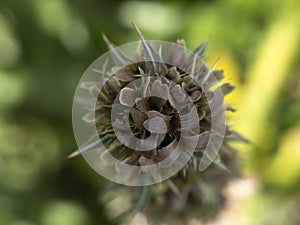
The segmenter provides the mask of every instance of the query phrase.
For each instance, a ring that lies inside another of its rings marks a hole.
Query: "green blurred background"
[[[211,66],[219,59],[216,67],[225,69],[226,80],[236,85],[236,91],[228,96],[226,101],[239,109],[237,113],[228,115],[230,124],[236,130],[252,141],[251,145],[236,145],[240,154],[245,183],[236,190],[242,197],[235,201],[239,209],[237,213],[227,212],[232,224],[285,225],[300,225],[300,30],[300,2],[296,0],[254,0],[250,1],[234,0],[168,1],[38,0],[0,0],[0,225],[100,225],[110,224],[101,204],[99,192],[106,182],[90,168],[81,157],[69,161],[64,158],[76,148],[71,121],[72,100],[78,81],[90,63],[107,50],[100,33],[105,32],[112,41],[119,44],[136,41],[138,37],[131,24],[133,20],[143,32],[146,38],[171,41],[184,37],[188,48],[193,49],[204,40],[209,40],[207,60]],[[236,198],[231,196],[233,204]]]

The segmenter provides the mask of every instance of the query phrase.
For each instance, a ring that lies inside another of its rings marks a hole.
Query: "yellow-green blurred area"
[[[242,224],[261,225],[300,225],[300,39],[300,0],[253,0],[249,1],[235,0],[142,1],[68,0],[0,0],[0,225],[101,225],[110,224],[99,200],[99,192],[105,181],[101,178],[79,157],[73,160],[65,160],[66,156],[77,148],[72,132],[71,115],[72,99],[78,81],[90,63],[107,50],[100,34],[104,31],[114,43],[119,44],[136,41],[138,37],[131,24],[133,20],[140,28],[147,39],[174,41],[178,38],[185,38],[188,49],[193,49],[204,40],[209,40],[207,62],[211,65],[218,61],[215,68],[225,70],[226,80],[236,85],[236,90],[226,97],[226,102],[239,110],[235,114],[228,113],[230,126],[251,141],[250,145],[240,144],[235,145],[239,152],[244,177],[253,177],[259,185],[257,191],[240,203]]]

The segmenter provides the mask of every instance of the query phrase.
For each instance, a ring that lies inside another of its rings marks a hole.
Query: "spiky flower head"
[[[239,138],[237,134],[231,131],[226,124],[225,110],[235,111],[229,106],[225,106],[223,97],[234,89],[230,84],[222,81],[224,77],[223,71],[210,69],[204,62],[204,53],[207,43],[201,44],[194,52],[190,52],[186,49],[184,39],[171,44],[163,42],[146,41],[137,27],[136,28],[141,40],[136,46],[133,57],[129,57],[113,45],[107,38],[103,36],[110,50],[110,60],[102,60],[102,65],[95,64],[91,67],[95,76],[99,76],[96,81],[83,80],[79,87],[88,90],[93,99],[91,109],[82,119],[87,123],[95,125],[96,134],[89,139],[88,143],[80,146],[80,151],[90,164],[101,174],[117,183],[141,187],[127,187],[114,185],[130,193],[132,206],[124,213],[142,211],[152,219],[165,217],[182,219],[194,217],[205,219],[214,217],[225,201],[221,190],[228,181],[237,175],[236,153],[228,144],[228,140]],[[87,100],[77,99],[87,106]],[[112,188],[116,194],[119,189]],[[113,192],[107,191],[106,197]]]

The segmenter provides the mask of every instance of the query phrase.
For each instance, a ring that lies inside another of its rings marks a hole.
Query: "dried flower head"
[[[234,90],[233,86],[222,81],[224,77],[223,71],[210,69],[204,62],[204,53],[207,43],[203,43],[192,53],[187,51],[183,39],[171,44],[163,44],[146,41],[137,27],[136,28],[141,40],[135,51],[133,60],[113,45],[106,36],[102,36],[110,49],[112,62],[105,61],[101,70],[93,68],[95,73],[101,77],[101,82],[94,81],[82,82],[80,87],[87,90],[95,101],[91,109],[83,118],[84,122],[96,125],[96,137],[91,138],[101,139],[101,154],[90,153],[89,160],[93,157],[98,157],[92,164],[95,169],[103,170],[102,165],[109,166],[115,171],[110,173],[112,180],[124,184],[141,187],[126,187],[116,184],[121,189],[109,188],[105,195],[109,195],[113,191],[124,189],[128,190],[132,200],[132,206],[124,214],[134,211],[143,211],[154,220],[163,218],[182,218],[199,217],[203,219],[214,217],[224,202],[222,189],[228,181],[237,175],[237,163],[235,151],[228,144],[229,139],[242,139],[239,135],[229,129],[226,123],[225,110],[235,111],[232,107],[224,105],[224,96]],[[91,142],[81,147],[80,152],[84,155],[94,149],[98,141]],[[113,63],[109,68],[108,63]],[[133,202],[137,202],[135,208]]]

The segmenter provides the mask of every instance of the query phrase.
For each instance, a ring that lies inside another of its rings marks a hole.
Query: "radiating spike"
[[[136,212],[134,213],[141,211],[147,203],[149,201],[151,192],[151,186],[142,186],[140,189],[140,193],[138,199],[138,200],[133,210],[133,212]]]
[[[113,43],[109,40],[105,34],[102,34],[102,37],[105,42],[112,53],[112,57],[116,66],[123,66],[127,64],[127,63],[131,61],[120,51],[115,47]]]
[[[194,57],[191,71],[190,75],[193,76],[195,76],[195,72],[197,59],[198,56],[195,54]]]
[[[218,58],[215,63],[214,63],[210,69],[208,69],[208,71],[204,76],[203,80],[202,81],[203,86],[209,78],[210,76],[213,72],[213,71],[217,64],[219,60],[219,58]]]
[[[81,154],[79,150],[77,150],[73,152],[66,157],[66,159],[69,159],[74,158],[79,155]]]
[[[89,139],[86,143],[88,143],[79,150],[77,150],[73,152],[65,158],[69,159],[72,158],[73,158],[88,151],[95,149],[95,147],[101,143],[101,141],[98,136],[98,135],[99,134],[95,135],[90,138]]]
[[[166,73],[168,71],[168,67],[166,66],[165,61],[163,58],[162,53],[162,47],[160,44],[158,51],[158,55],[160,64],[159,64],[161,69],[162,69],[161,73]]]
[[[164,61],[162,55],[162,47],[163,46],[159,45],[158,54],[160,61],[163,62]]]
[[[182,197],[181,193],[177,187],[172,180],[167,180],[166,182],[168,186],[178,198],[178,199],[182,199]]]
[[[149,58],[152,62],[155,62],[155,58],[154,51],[147,41],[146,41],[141,32],[135,23],[133,23],[133,25],[137,32],[141,40],[145,51]]]
[[[244,137],[236,132],[232,131],[230,131],[230,136],[229,134],[226,138],[230,140],[234,140],[239,141],[250,144],[252,144],[249,140]]]
[[[198,56],[202,56],[208,44],[208,40],[207,40],[204,42],[194,50],[194,53],[198,55]]]
[[[208,41],[206,41],[203,43],[195,49],[193,53],[195,54],[191,54],[186,61],[186,63],[191,63],[194,59],[194,57],[195,55],[201,58],[204,58],[202,57],[206,47],[207,47],[208,43]]]
[[[135,23],[132,23],[140,38],[142,42],[143,47],[145,52],[146,58],[150,62],[152,67],[153,67],[154,72],[158,72],[157,67],[156,61],[157,63],[159,60],[158,56],[148,42],[146,41],[141,32]],[[148,71],[146,72],[150,72],[152,71]]]
[[[101,141],[98,136],[98,133],[97,135],[93,135],[93,136],[89,138],[85,145],[79,150],[77,150],[73,152],[65,158],[69,159],[72,158],[73,158],[81,154],[83,154],[88,151],[96,149],[96,148],[99,145],[100,148]]]

